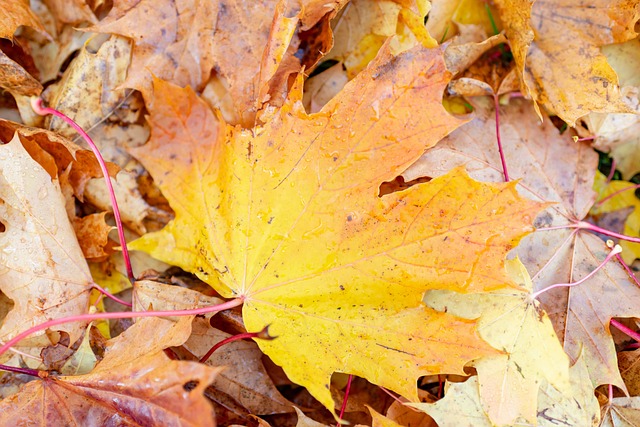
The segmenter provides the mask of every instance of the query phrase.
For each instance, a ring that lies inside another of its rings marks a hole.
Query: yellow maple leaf
[[[416,378],[438,372],[462,373],[466,361],[495,352],[476,335],[473,322],[431,310],[420,301],[427,288],[478,291],[512,286],[503,269],[504,256],[528,230],[541,205],[520,198],[513,184],[483,184],[473,181],[460,169],[428,183],[378,197],[380,183],[393,179],[432,145],[464,121],[449,115],[441,105],[442,93],[449,79],[441,49],[430,50],[419,46],[394,58],[386,44],[375,61],[317,114],[307,115],[301,103],[301,79],[296,83],[285,106],[262,116],[265,124],[248,131],[224,125],[194,93],[156,80],[151,110],[152,140],[135,152],[161,188],[177,215],[163,231],[145,235],[131,246],[193,272],[226,297],[244,298],[243,316],[247,330],[256,331],[270,323],[275,340],[257,342],[261,349],[286,371],[291,380],[306,387],[326,407],[334,409],[328,382],[333,372],[353,373],[417,401]]]

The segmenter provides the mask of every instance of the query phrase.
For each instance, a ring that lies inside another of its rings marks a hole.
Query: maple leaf
[[[537,228],[568,226],[584,218],[595,200],[595,193],[592,188],[598,156],[585,144],[574,143],[568,135],[560,135],[547,118],[542,124],[533,114],[533,107],[525,101],[512,100],[509,105],[502,107],[500,112],[501,132],[503,140],[512,142],[502,145],[510,177],[520,179],[518,189],[532,200],[556,202],[536,219]],[[609,322],[612,317],[632,317],[640,314],[640,290],[631,280],[622,266],[615,262],[610,262],[591,279],[577,287],[556,289],[540,296],[541,305],[549,315],[568,355],[573,358],[584,357],[595,386],[602,384],[614,384],[624,390],[624,385],[617,368],[615,350],[609,329]],[[571,283],[584,277],[597,267],[609,251],[600,238],[584,230],[560,229],[542,230],[525,237],[515,251],[531,275],[536,292],[557,283]],[[495,147],[495,120],[490,98],[474,100],[477,118],[457,130],[424,155],[413,167],[402,175],[407,182],[422,176],[439,177],[452,167],[464,164],[473,178],[485,181],[503,181],[503,174],[499,154]]]
[[[640,2],[624,0],[605,2],[594,0],[577,3],[571,0],[556,1],[498,0],[497,4],[522,82],[523,92],[532,96],[534,100],[557,114],[570,126],[574,126],[577,119],[591,112],[628,112],[628,108],[622,101],[615,72],[599,49],[602,45],[622,42],[635,38],[634,25],[640,16]]]
[[[542,384],[537,397],[539,403],[536,424],[520,420],[514,422],[508,425],[513,427],[537,425],[541,427],[554,427],[558,425],[581,426],[597,426],[599,420],[598,403],[594,396],[584,362],[580,359],[571,368],[572,387],[570,391],[559,391],[546,382]],[[447,391],[444,398],[435,403],[413,403],[407,404],[429,414],[435,419],[440,427],[459,427],[464,422],[473,427],[493,427],[497,426],[489,418],[483,407],[480,399],[478,377],[473,376],[463,383],[448,383]]]
[[[448,79],[441,51],[418,47],[393,58],[385,47],[374,61],[319,113],[308,116],[301,106],[300,81],[294,87],[286,105],[262,118],[266,124],[250,132],[223,126],[193,93],[156,80],[151,111],[152,138],[146,147],[134,150],[175,209],[177,218],[160,232],[147,234],[130,246],[193,272],[226,297],[243,296],[243,318],[248,331],[257,331],[269,324],[277,340],[257,342],[261,349],[286,371],[291,380],[304,386],[328,408],[334,408],[328,385],[332,372],[349,372],[392,389],[409,398],[417,399],[415,381],[418,376],[436,372],[461,372],[464,363],[490,351],[473,330],[473,323],[427,309],[421,304],[422,294],[428,288],[447,288],[467,292],[511,286],[502,269],[505,254],[529,228],[540,205],[519,198],[512,185],[480,185],[458,171],[428,184],[378,198],[379,184],[392,179],[432,145],[462,122],[443,109],[440,97]]]
[[[634,427],[640,424],[640,398],[636,396],[632,397],[622,397],[614,398],[607,404],[603,408],[602,422],[599,427]]]
[[[20,138],[17,133],[10,142],[0,146],[0,197],[3,202],[0,206],[0,218],[6,229],[0,236],[0,254],[2,269],[0,276],[0,290],[13,300],[15,305],[5,318],[0,331],[0,339],[6,340],[30,327],[50,319],[85,313],[88,307],[90,286],[92,279],[68,218],[58,182],[31,158],[20,142]],[[69,332],[71,343],[81,336],[83,326],[76,324],[59,325],[59,330]]]
[[[569,388],[569,360],[556,336],[549,318],[530,297],[532,286],[531,280],[520,261],[516,259],[507,262],[506,267],[509,274],[525,291],[516,290],[510,291],[504,290],[483,294],[462,295],[444,291],[430,291],[424,297],[428,305],[440,311],[444,310],[462,317],[478,318],[478,330],[481,336],[495,348],[501,349],[508,354],[485,357],[473,362],[478,372],[482,405],[492,421],[498,425],[512,425],[519,417],[530,423],[535,423],[538,405],[535,397],[541,384],[545,381],[565,393]]]
[[[189,336],[192,317],[184,317],[176,323],[165,319],[155,318],[142,319],[118,337],[110,341],[104,358],[91,373],[78,376],[47,377],[27,384],[21,392],[0,402],[0,423],[4,425],[22,425],[26,420],[42,425],[159,425],[174,426],[185,425],[214,426],[211,408],[203,394],[204,390],[216,375],[217,370],[202,364],[171,360],[162,352],[162,348],[181,344]]]

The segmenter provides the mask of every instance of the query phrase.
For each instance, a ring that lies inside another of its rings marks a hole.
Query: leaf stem
[[[611,167],[611,168],[607,177],[606,183],[609,184],[612,180],[615,174],[616,170],[616,162],[615,158],[612,158]]]
[[[640,342],[640,333],[634,331],[623,324],[614,319],[610,319],[610,324],[614,326],[619,330],[638,342]]]
[[[40,373],[43,372],[47,373],[45,372],[47,371],[41,371],[32,369],[15,367],[6,365],[1,365],[0,363],[0,370],[16,373],[18,373],[27,375],[41,378],[42,377]]]
[[[227,310],[242,304],[245,299],[241,297],[217,305],[194,309],[159,311],[121,312],[97,313],[91,313],[54,319],[36,325],[18,334],[0,347],[0,356],[8,350],[14,345],[23,339],[34,333],[62,324],[74,322],[88,322],[103,319],[118,319],[131,318],[154,317],[164,317],[179,316],[198,315]]]
[[[112,300],[121,304],[128,307],[132,307],[132,304],[125,301],[117,297],[96,283],[92,283],[92,288],[98,291],[102,294],[108,298],[112,299]]]
[[[500,130],[500,120],[499,122],[500,115],[499,108],[500,108],[498,95],[494,94],[495,118],[496,137],[499,153],[504,175],[504,182],[509,182],[510,181],[501,141]]]
[[[560,287],[571,287],[576,286],[583,283],[595,275],[609,260],[622,251],[621,245],[615,245],[601,264],[592,271],[587,275],[581,279],[575,282],[571,283],[567,283],[555,284],[534,293],[530,296],[530,299],[533,300],[537,299],[540,295],[552,289]]]
[[[633,237],[621,234],[611,231],[607,230],[595,225],[588,222],[582,221],[577,222],[577,228],[590,230],[602,234],[619,239],[637,243],[640,243],[640,238]]]
[[[640,281],[636,275],[631,269],[624,261],[620,255],[616,254],[617,259],[621,264],[634,283],[640,288]]]
[[[48,107],[44,107],[42,99],[34,97],[31,100],[31,105],[34,111],[40,115],[46,115],[51,114],[61,119],[69,125],[80,134],[87,143],[93,152],[99,164],[105,179],[113,209],[113,212],[127,272],[127,275],[131,283],[135,283],[135,277],[132,268],[125,237],[120,213],[115,194],[105,162],[99,150],[89,135],[73,120],[58,110]]]
[[[345,390],[345,392],[339,415],[339,418],[342,420],[345,412],[352,382],[353,378],[353,374],[349,374]],[[341,423],[339,421],[336,426],[337,427],[341,427]]]
[[[625,192],[629,190],[636,189],[640,188],[640,184],[637,184],[626,187],[615,192],[601,199],[597,202],[596,201],[596,206],[599,206],[603,204],[603,203],[619,194]]]
[[[216,350],[229,343],[240,340],[245,339],[249,339],[256,338],[270,340],[274,339],[276,337],[269,335],[268,331],[269,325],[268,325],[260,331],[256,332],[247,332],[231,336],[217,343],[213,346],[210,349],[200,360],[200,363],[205,363]]]

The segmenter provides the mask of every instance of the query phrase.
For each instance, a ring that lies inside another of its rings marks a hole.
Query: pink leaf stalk
[[[497,143],[504,176],[504,182],[509,182],[510,181],[507,169],[506,161],[504,155],[503,149],[501,141],[500,130],[500,123],[499,119],[500,115],[500,108],[498,95],[494,94],[495,119],[496,135]]]
[[[542,294],[552,289],[560,287],[571,287],[576,286],[583,283],[595,275],[609,260],[622,251],[622,249],[619,245],[615,245],[613,248],[601,264],[583,278],[575,282],[571,283],[567,283],[555,284],[541,290],[532,294],[530,297],[531,300],[535,300]]]
[[[634,190],[640,188],[640,184],[636,184],[619,190],[601,199],[597,202],[596,201],[596,206],[600,206],[608,200],[614,197],[619,194],[633,189]]]
[[[237,298],[221,304],[194,309],[159,311],[121,312],[99,313],[91,313],[54,319],[45,322],[34,326],[20,333],[0,346],[0,355],[4,354],[9,349],[23,339],[37,332],[62,324],[74,322],[88,322],[103,319],[118,319],[131,318],[154,317],[166,317],[196,315],[211,313],[227,310],[242,304],[245,298]]]
[[[345,392],[339,415],[340,420],[342,420],[345,412],[352,382],[354,376],[350,374],[348,378],[345,390]],[[341,427],[341,423],[339,421],[336,426],[337,427]]]
[[[638,342],[640,342],[640,333],[637,332],[629,328],[623,324],[614,319],[611,319],[610,323],[614,326],[619,330]]]
[[[50,114],[60,118],[78,132],[87,143],[95,155],[104,176],[113,209],[113,212],[127,272],[127,276],[132,284],[136,280],[132,268],[125,237],[121,217],[116,198],[105,162],[97,147],[89,135],[73,120],[64,114],[52,108],[47,107],[43,107],[41,98],[31,98],[31,106],[36,113],[43,116]]]
[[[250,339],[254,338],[270,340],[274,339],[276,337],[271,336],[268,331],[269,325],[268,325],[259,332],[247,332],[235,335],[227,338],[217,343],[213,346],[210,349],[200,360],[201,363],[205,363],[211,356],[214,352],[223,346],[232,342],[244,339]]]

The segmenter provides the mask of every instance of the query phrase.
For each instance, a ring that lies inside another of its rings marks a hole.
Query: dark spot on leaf
[[[191,380],[193,381],[189,381],[183,384],[183,388],[184,390],[189,392],[191,391],[197,387],[199,383],[199,381],[195,380]]]

